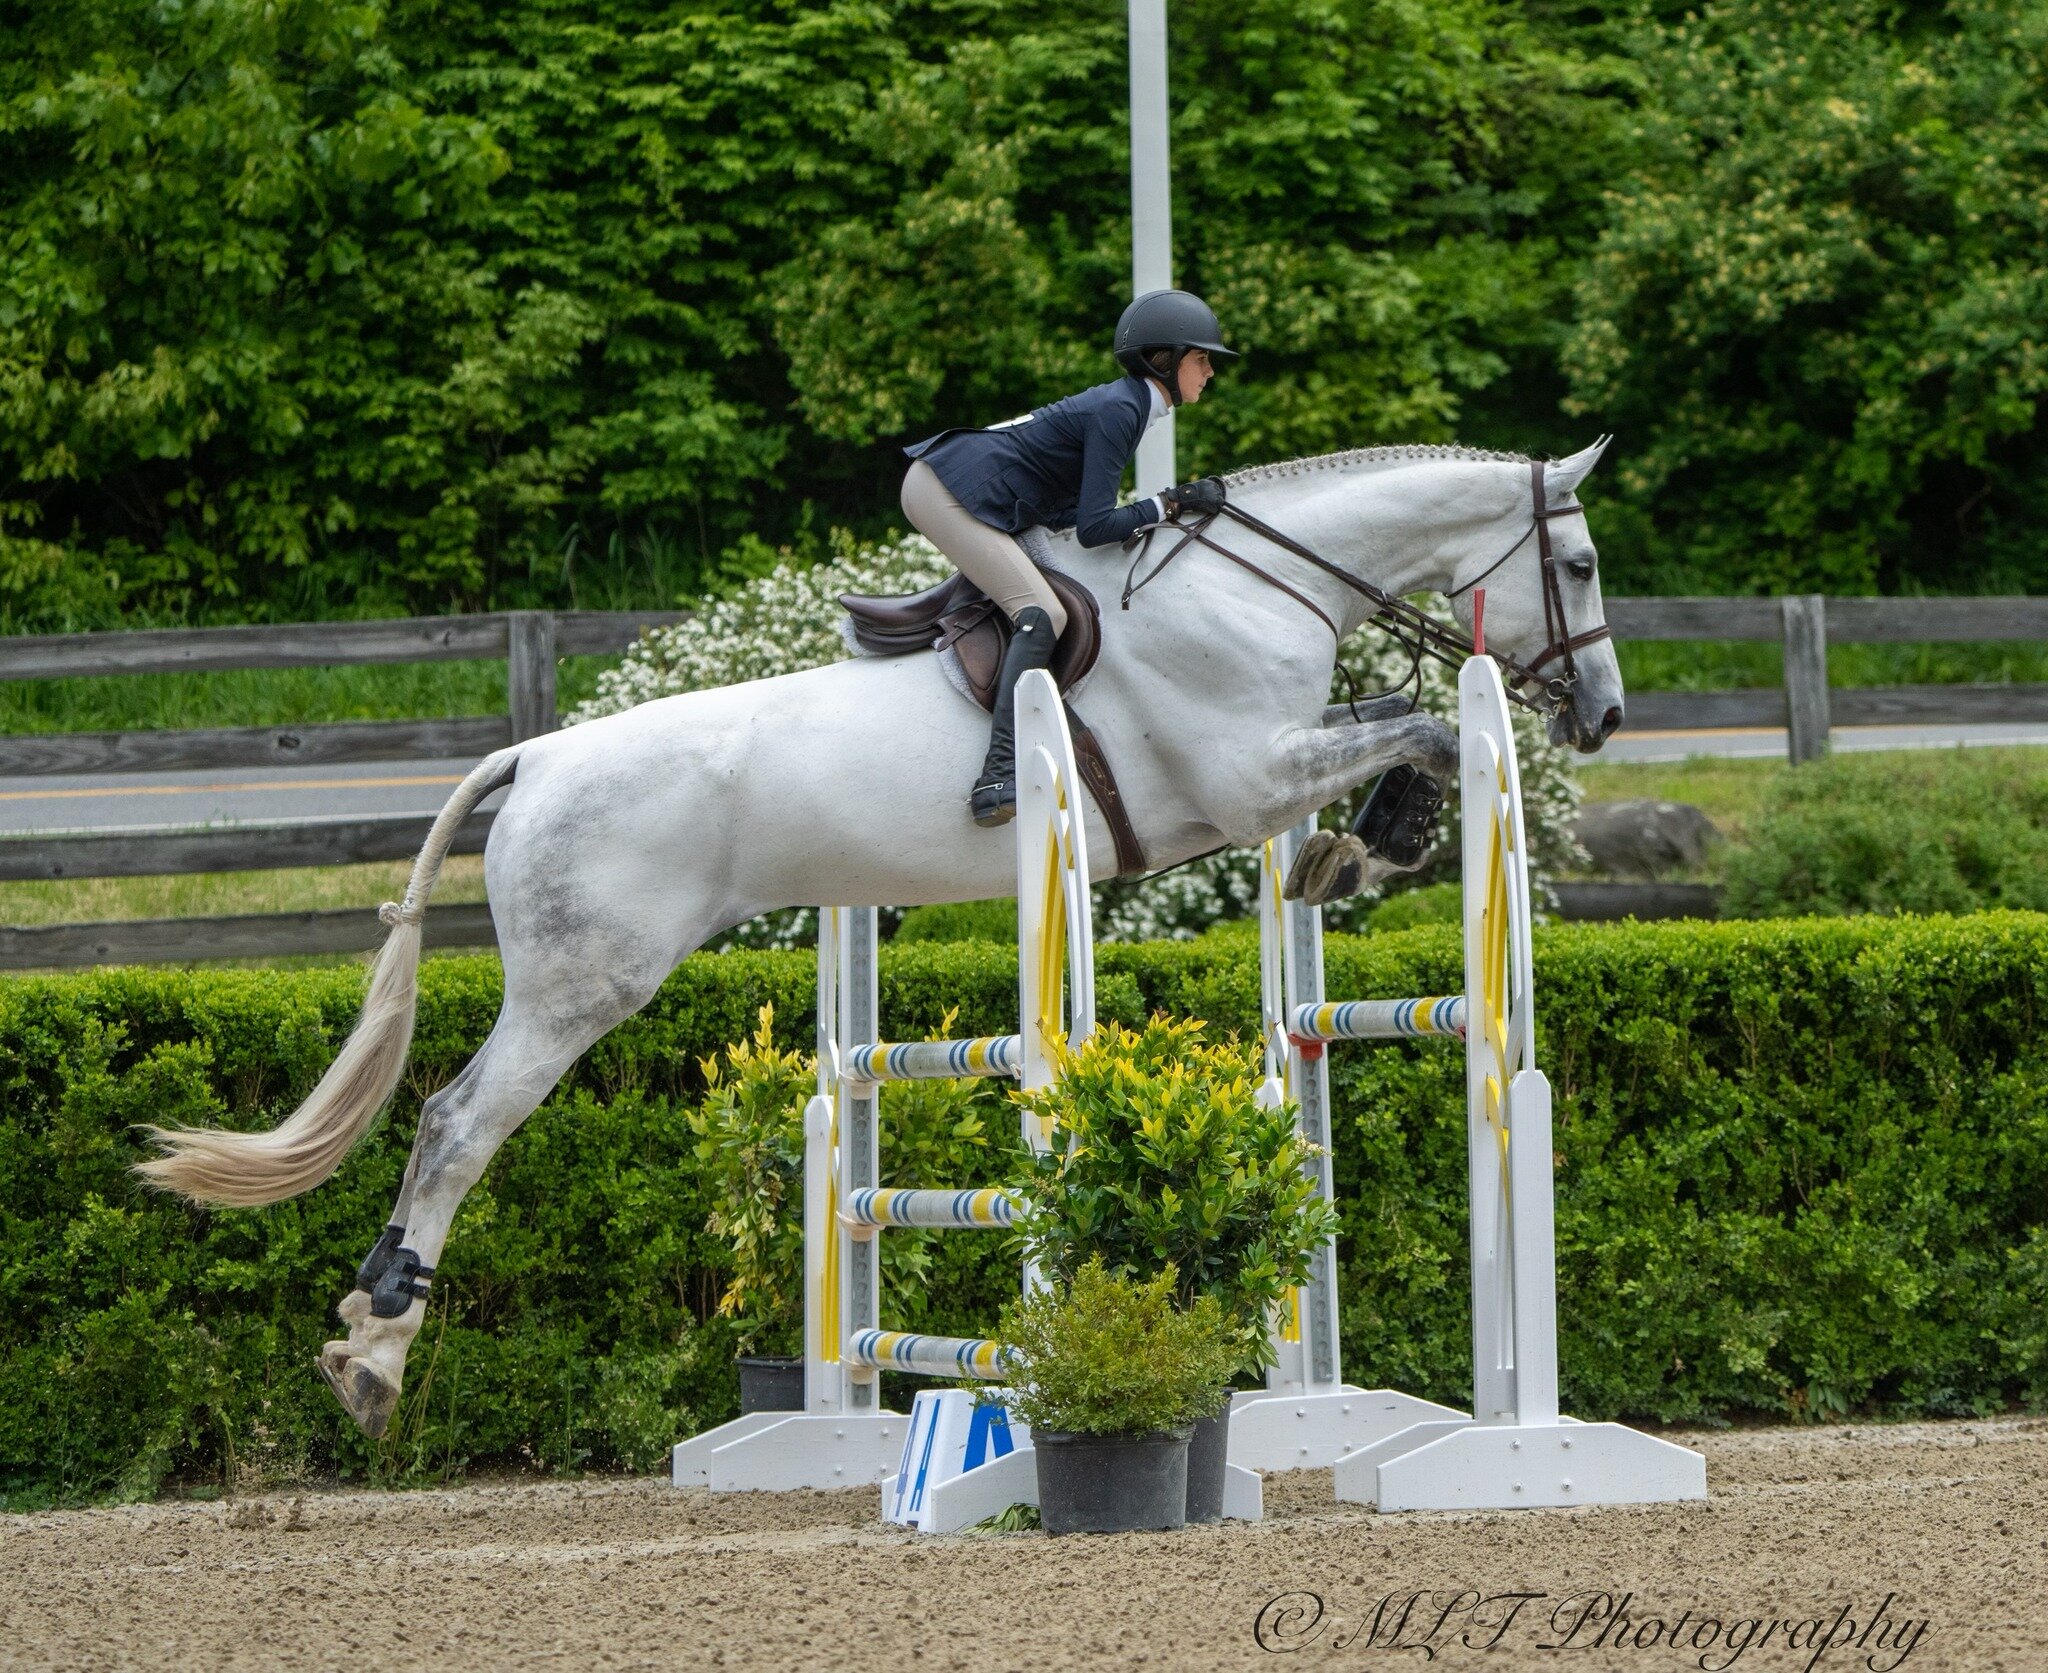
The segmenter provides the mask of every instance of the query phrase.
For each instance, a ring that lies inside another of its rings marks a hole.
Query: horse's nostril
[[[1608,707],[1601,719],[1599,735],[1603,741],[1621,727],[1624,717],[1624,711],[1619,705]]]

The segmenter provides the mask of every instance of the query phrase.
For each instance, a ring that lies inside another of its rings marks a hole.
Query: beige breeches
[[[900,502],[908,520],[1014,621],[1024,607],[1036,605],[1050,617],[1056,639],[1066,626],[1067,614],[1042,574],[1013,537],[985,523],[963,508],[926,461],[916,460],[905,475]]]

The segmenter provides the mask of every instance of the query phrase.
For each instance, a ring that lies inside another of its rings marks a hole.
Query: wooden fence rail
[[[220,917],[137,920],[0,928],[0,970],[39,970],[113,964],[170,963],[218,959],[260,959],[369,951],[381,945],[389,931],[371,908]],[[1559,884],[1559,916],[1566,921],[1606,921],[1630,916],[1643,920],[1716,917],[1720,891],[1715,885],[1593,882]],[[494,948],[497,940],[489,906],[483,902],[429,906],[423,925],[426,948]]]
[[[504,660],[508,666],[508,713],[504,716],[177,731],[0,735],[0,776],[141,772],[473,756],[556,729],[556,664],[562,656],[618,654],[649,629],[685,620],[685,612],[519,612],[441,618],[34,636],[0,639],[0,679],[18,680],[466,660]]]
[[[1617,639],[1681,641],[1777,641],[1783,646],[1783,689],[1631,694],[1627,702],[1629,725],[1640,730],[1686,730],[1722,727],[1786,727],[1789,759],[1796,764],[1823,754],[1833,725],[1958,724],[2048,719],[2048,685],[1955,685],[1831,690],[1825,654],[1830,638],[1839,643],[1960,643],[2048,639],[2048,598],[1826,598],[1817,594],[1776,598],[1617,598],[1608,601],[1607,618]]]
[[[362,817],[327,817],[203,827],[175,826],[0,836],[0,883],[126,876],[153,876],[340,865],[413,859],[434,823],[431,815],[381,815]],[[481,853],[495,813],[487,809],[473,814],[456,833],[450,853]]]
[[[683,612],[522,612],[439,618],[0,638],[0,680],[455,660],[506,660],[509,712],[503,716],[171,731],[0,735],[0,776],[83,775],[476,756],[555,728],[555,664],[561,656],[619,653],[647,630],[684,620]],[[1829,690],[1826,674],[1826,643],[2048,641],[2048,598],[1828,599],[1808,595],[1783,598],[1617,598],[1607,601],[1608,620],[1620,640],[1777,641],[1785,647],[1785,684],[1758,690],[1638,693],[1629,699],[1629,725],[1641,730],[1790,726],[1790,756],[1797,762],[1822,752],[1830,726],[2048,719],[2048,685],[1968,685]]]

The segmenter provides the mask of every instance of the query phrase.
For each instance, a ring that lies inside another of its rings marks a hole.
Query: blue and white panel
[[[883,1520],[916,1528],[921,1532],[948,1531],[931,1526],[935,1491],[944,1484],[1031,1445],[1029,1426],[1011,1417],[1005,1406],[991,1396],[963,1390],[923,1390],[915,1396],[898,1472],[884,1490]]]

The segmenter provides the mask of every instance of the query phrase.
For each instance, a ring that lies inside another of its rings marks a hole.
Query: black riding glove
[[[1224,485],[1218,477],[1210,476],[1163,490],[1161,496],[1169,516],[1176,516],[1184,512],[1210,516],[1223,508],[1226,498]]]

